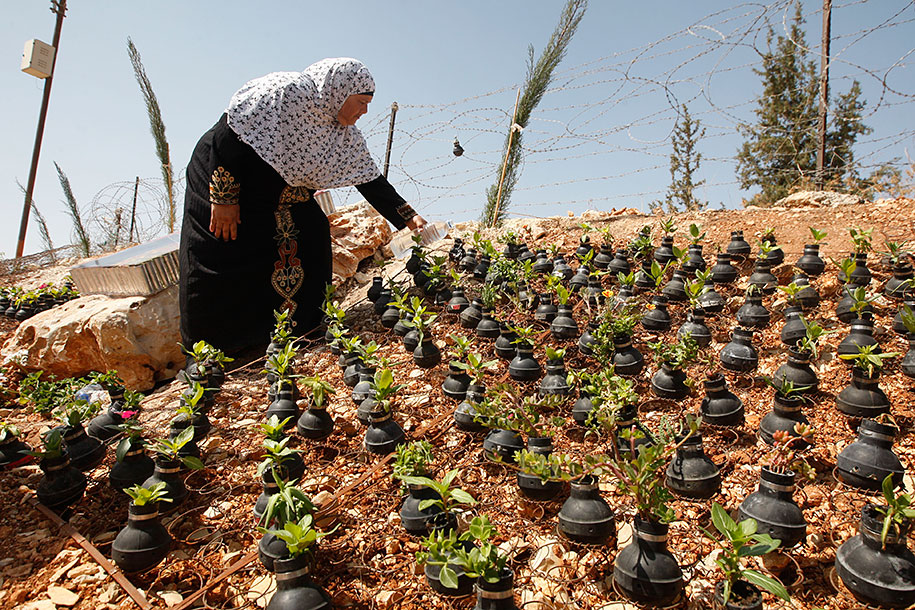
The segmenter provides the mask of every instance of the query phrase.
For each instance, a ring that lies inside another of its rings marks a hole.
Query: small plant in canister
[[[298,433],[306,439],[315,440],[324,439],[332,433],[335,424],[326,409],[329,398],[335,391],[330,383],[316,376],[302,378],[301,381],[307,390],[306,395],[308,407],[297,420],[296,427]]]
[[[579,334],[579,328],[573,316],[573,309],[569,302],[572,293],[566,287],[561,284],[561,279],[555,276],[551,276],[547,282],[556,294],[557,302],[557,313],[550,323],[550,330],[555,340],[566,340],[576,338]]]
[[[69,455],[63,441],[63,435],[59,429],[53,429],[42,437],[42,448],[31,451],[30,455],[39,459],[39,466],[44,474],[37,484],[36,492],[39,502],[58,513],[62,513],[82,498],[87,485],[87,476],[70,464]]]
[[[613,579],[621,591],[630,599],[660,606],[670,605],[681,596],[684,586],[681,569],[666,545],[669,523],[676,515],[667,503],[674,498],[664,485],[662,472],[671,456],[697,430],[698,422],[693,418],[687,418],[687,433],[681,424],[675,424],[663,418],[654,434],[656,441],[630,453],[629,459],[611,460],[606,467],[617,479],[620,492],[632,497],[636,506],[632,542],[620,551],[614,562]]]
[[[790,379],[782,378],[777,381],[764,376],[765,382],[775,389],[771,411],[764,415],[759,424],[758,433],[759,438],[768,445],[775,445],[775,434],[781,432],[798,439],[794,441],[794,448],[807,447],[807,434],[801,434],[798,430],[807,430],[809,426],[809,421],[802,411],[802,407],[806,399],[804,394],[809,388],[805,386],[796,386]]]
[[[467,372],[471,380],[467,387],[465,398],[454,411],[454,420],[457,427],[462,430],[469,432],[479,432],[486,429],[475,420],[477,414],[476,406],[485,394],[486,387],[485,378],[486,372],[498,366],[498,360],[485,360],[481,354],[474,352],[466,354],[465,362],[452,362],[454,366]]]
[[[274,327],[269,336],[270,342],[266,350],[266,356],[268,357],[283,347],[290,341],[296,339],[292,334],[292,321],[290,317],[290,311],[287,309],[278,310],[274,310],[273,314],[275,322]],[[327,284],[324,291],[325,297],[322,307],[322,309],[329,318],[333,319],[336,317],[327,312],[333,312],[339,309],[339,303],[336,303],[332,300],[335,289],[332,284]],[[342,317],[345,319],[345,312]]]
[[[616,374],[627,376],[638,375],[644,367],[644,357],[632,344],[632,333],[642,317],[638,306],[632,303],[615,304],[611,299],[606,306],[599,309],[596,319],[597,325],[592,332],[593,339],[589,346],[593,356],[604,367],[612,365]]]
[[[427,519],[429,534],[421,543],[427,554],[418,554],[418,562],[424,566],[424,572],[427,582],[434,591],[447,596],[461,596],[469,594],[472,590],[473,582],[453,560],[455,547],[459,544],[471,545],[466,535],[459,535],[457,512],[459,506],[464,505],[470,506],[476,503],[475,499],[463,489],[452,485],[456,477],[460,474],[458,470],[450,470],[438,481],[422,476],[402,476],[402,481],[411,486],[420,486],[435,492],[429,497],[421,500],[417,506],[419,511],[433,510],[433,514]]]
[[[384,456],[394,451],[396,446],[404,442],[405,434],[402,427],[392,419],[392,397],[404,386],[400,384],[394,384],[393,374],[390,369],[385,368],[376,371],[372,384],[374,396],[366,399],[360,407],[367,413],[368,425],[364,438],[364,445],[367,451]]]
[[[812,227],[808,227],[813,238],[813,244],[805,244],[802,255],[794,265],[808,276],[816,276],[821,274],[825,269],[825,262],[820,256],[820,248],[827,235],[826,231],[819,230]]]
[[[160,482],[166,482],[165,496],[171,500],[169,511],[177,509],[186,499],[189,493],[181,475],[185,469],[195,470],[205,468],[203,463],[198,457],[181,455],[185,445],[193,440],[193,428],[188,427],[183,430],[173,439],[155,439],[152,444],[156,453],[154,473],[143,483],[143,487],[150,487]]]
[[[564,418],[548,414],[564,402],[562,395],[531,396],[523,397],[519,389],[510,384],[500,384],[489,389],[484,399],[476,407],[477,415],[475,421],[492,430],[483,441],[483,450],[486,457],[498,461],[513,462],[517,451],[524,447],[524,436],[531,438],[546,438],[552,436],[551,429],[561,427],[565,422]]]
[[[330,282],[325,288],[325,298],[322,304],[321,309],[324,314],[324,321],[328,327],[323,338],[330,346],[332,353],[339,354],[338,336],[347,334],[346,323],[346,313],[337,301],[333,299],[335,288]],[[275,346],[272,351],[268,345],[267,357],[289,340],[291,329],[284,329],[285,336],[276,336],[276,330],[271,335],[271,346]],[[288,315],[288,310],[284,310],[283,314]],[[279,315],[276,311],[274,315]]]
[[[125,419],[121,410],[138,411],[139,401],[134,404],[126,405],[124,382],[116,371],[110,370],[104,373],[94,372],[88,376],[90,381],[101,386],[108,394],[111,402],[108,408],[102,413],[93,418],[86,427],[87,434],[102,441],[106,441],[117,434],[116,425],[122,423]],[[130,395],[137,395],[132,391]]]
[[[690,307],[686,320],[678,330],[678,337],[688,335],[697,342],[699,347],[707,347],[711,341],[711,333],[705,322],[705,312],[700,303],[701,296],[709,290],[705,283],[705,278],[701,276],[707,276],[707,272],[695,271],[699,278],[684,282],[684,288]]]
[[[425,550],[417,553],[417,562],[424,567],[424,572],[427,582],[433,590],[442,595],[456,597],[470,594],[473,589],[473,578],[464,572],[462,566],[457,563],[457,549],[469,550],[473,548],[470,532],[459,533],[454,509],[461,504],[471,505],[476,503],[472,496],[459,488],[452,488],[451,484],[459,471],[448,471],[440,483],[424,477],[417,477],[404,480],[410,484],[424,485],[435,490],[441,496],[439,500],[428,500],[426,506],[438,506],[441,510],[431,517],[429,522],[430,534],[419,543]],[[453,495],[457,491],[457,498]]]
[[[257,473],[261,479],[264,489],[257,499],[254,508],[254,516],[259,519],[263,513],[271,495],[275,494],[278,488],[274,483],[277,478],[285,482],[295,481],[300,479],[305,473],[305,466],[299,451],[288,446],[290,438],[286,437],[275,439],[269,437],[264,439],[262,446],[264,451],[262,461],[258,464]],[[287,422],[283,421],[276,425],[283,426]]]
[[[714,602],[717,609],[762,610],[763,602],[760,588],[786,601],[791,600],[788,591],[781,582],[754,569],[745,567],[745,558],[764,555],[773,551],[779,547],[781,541],[757,532],[757,523],[752,518],[736,523],[716,501],[711,507],[711,520],[719,535],[714,534],[701,527],[704,535],[717,543],[721,550],[715,561],[725,579],[716,584]]]
[[[411,298],[412,318],[403,323],[417,332],[417,344],[412,353],[414,364],[421,368],[434,368],[441,360],[441,353],[438,347],[434,342],[430,332],[431,328],[439,315],[427,313],[427,309],[418,297]]]
[[[72,465],[83,472],[87,472],[99,465],[106,455],[107,446],[98,439],[87,435],[83,423],[97,414],[100,408],[100,403],[94,403],[72,397],[53,413],[63,423],[60,428]]]
[[[897,608],[909,608],[915,601],[915,555],[907,546],[906,542],[915,514],[911,496],[904,493],[896,494],[892,475],[888,475],[883,481],[882,487],[883,505],[868,504],[862,509],[858,533],[840,546],[836,553],[836,571],[843,584],[850,590],[856,599],[870,606]]]
[[[282,420],[288,420],[287,426],[293,426],[300,415],[297,403],[299,396],[293,367],[297,351],[293,341],[289,342],[269,358],[265,370],[268,376],[268,381],[271,385],[269,394],[273,397],[265,412],[266,418],[275,415]]]
[[[852,379],[851,384],[839,392],[836,398],[836,405],[839,411],[852,417],[874,418],[882,414],[890,412],[891,404],[883,389],[879,387],[879,377],[885,361],[900,355],[896,352],[880,353],[880,346],[870,345],[859,345],[857,353],[849,354],[840,354],[839,358],[852,363]]]
[[[757,522],[760,530],[770,536],[781,540],[782,548],[792,548],[806,538],[807,523],[800,508],[793,498],[793,492],[798,471],[809,477],[813,476],[813,469],[803,459],[798,456],[796,447],[807,446],[812,443],[813,429],[806,425],[797,423],[792,434],[784,430],[777,430],[773,436],[773,447],[761,470],[758,489],[749,495],[738,507],[738,519],[752,518]]]
[[[440,595],[450,597],[463,597],[472,594],[475,581],[469,576],[465,574],[463,568],[456,563],[455,548],[473,546],[469,532],[458,533],[457,527],[453,528],[435,528],[420,543],[422,549],[416,553],[416,560],[418,565],[422,566],[426,581],[432,590]]]
[[[546,373],[541,382],[538,392],[541,396],[548,395],[559,395],[565,397],[570,393],[571,389],[567,381],[568,373],[565,367],[565,360],[566,350],[562,348],[555,348],[551,346],[546,346],[545,351],[547,360],[546,369]]]
[[[314,526],[314,519],[311,514],[307,514],[297,521],[287,521],[280,528],[268,531],[284,543],[288,552],[288,556],[274,561],[272,571],[276,574],[277,589],[266,606],[266,610],[324,610],[332,607],[331,600],[328,594],[312,580],[310,574],[315,564],[315,551],[318,543],[327,533],[319,532]],[[265,532],[264,528],[258,530]]]
[[[153,473],[155,465],[153,460],[146,452],[147,441],[143,436],[143,428],[138,422],[136,412],[132,412],[124,422],[116,426],[116,430],[125,436],[120,440],[116,449],[116,462],[112,467],[109,473],[109,482],[114,489],[121,490],[136,485],[140,485],[150,477]]]
[[[456,478],[462,473],[458,470],[452,469],[445,473],[439,481],[426,476],[404,475],[400,477],[401,481],[407,485],[424,487],[436,492],[429,497],[420,501],[417,507],[420,512],[432,508],[432,513],[427,522],[430,529],[437,527],[457,527],[457,513],[460,506],[473,506],[476,502],[472,495],[453,484]]]
[[[194,442],[205,438],[211,428],[211,423],[207,415],[208,408],[204,399],[205,394],[208,390],[201,384],[195,381],[182,394],[179,406],[176,410],[176,416],[170,423],[171,428],[178,429],[189,426],[194,428]]]
[[[33,460],[33,456],[28,453],[32,450],[27,444],[20,439],[21,433],[19,429],[14,425],[5,421],[0,420],[0,471],[15,468],[27,464]]]
[[[837,302],[835,310],[836,316],[839,320],[847,324],[852,324],[857,320],[874,314],[874,303],[877,295],[868,292],[865,287],[849,283],[844,286],[841,291],[843,297]],[[851,262],[850,268],[854,267],[854,262]],[[845,266],[843,264],[843,268],[849,268]]]
[[[473,518],[468,527],[469,538],[474,543],[470,545],[455,544],[453,548],[453,561],[463,572],[465,576],[476,580],[477,603],[474,610],[516,610],[513,593],[513,572],[506,566],[508,557],[499,552],[492,539],[499,535],[484,514]],[[441,582],[458,587],[457,573],[452,580],[451,575],[444,577]],[[451,570],[446,563],[441,569]]]
[[[226,364],[234,361],[234,358],[229,357],[221,350],[213,346],[208,344],[208,348],[206,358],[204,362],[208,375],[208,387],[216,391],[222,386],[225,380],[226,370]]]
[[[288,549],[282,540],[269,530],[281,529],[287,523],[294,523],[299,522],[307,515],[313,515],[317,509],[308,496],[293,483],[288,483],[275,476],[274,481],[277,487],[276,493],[271,495],[263,514],[258,523],[258,530],[263,535],[258,543],[258,557],[264,567],[273,572],[275,560],[288,558]]]
[[[395,479],[401,480],[408,493],[399,511],[401,523],[410,535],[424,536],[428,533],[427,522],[429,517],[441,511],[440,507],[432,505],[427,505],[422,510],[418,506],[425,500],[437,497],[437,492],[427,486],[411,485],[403,481],[404,477],[417,476],[430,478],[431,465],[433,461],[432,445],[424,440],[419,440],[397,446],[392,475]]]
[[[698,345],[688,333],[678,337],[677,343],[668,343],[661,341],[649,343],[649,348],[654,352],[655,360],[660,366],[651,379],[651,389],[656,396],[671,400],[678,400],[686,397],[690,390],[687,382],[687,377],[684,368],[694,361],[698,355]]]
[[[568,454],[553,454],[552,439],[533,439],[540,442],[533,444],[529,438],[527,448],[516,453],[517,469],[516,478],[520,491],[526,498],[537,501],[544,501],[553,500],[562,490],[564,483],[580,478],[584,473],[583,467]]]
[[[212,348],[206,341],[200,340],[188,347],[181,343],[178,344],[182,352],[186,356],[188,363],[184,371],[189,381],[196,381],[206,386],[209,378],[206,363],[207,358]]]
[[[461,335],[452,334],[448,336],[453,345],[449,355],[453,358],[449,363],[449,373],[445,378],[441,386],[445,395],[457,401],[461,401],[465,398],[468,386],[471,382],[471,378],[465,369],[460,366],[461,362],[465,359],[471,348],[472,343],[470,339]]]
[[[592,404],[592,408],[584,420],[585,426],[594,432],[610,437],[615,455],[629,455],[638,450],[641,446],[652,442],[649,432],[638,420],[638,405],[640,397],[636,390],[636,381],[613,374],[612,369],[605,369],[591,377]]]
[[[542,375],[542,367],[533,355],[534,347],[534,342],[536,331],[533,326],[522,326],[518,325],[511,327],[517,337],[513,342],[517,347],[517,352],[514,358],[509,363],[509,375],[514,381],[527,382],[536,381]]]
[[[172,540],[171,536],[159,520],[159,502],[171,502],[167,495],[165,482],[160,482],[148,486],[134,485],[123,490],[132,500],[128,508],[128,523],[117,535],[112,544],[112,560],[124,573],[137,573],[151,569],[161,562],[168,554]]]

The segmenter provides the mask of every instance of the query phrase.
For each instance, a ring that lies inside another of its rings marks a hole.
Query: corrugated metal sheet
[[[179,243],[179,233],[173,233],[160,238],[147,242],[95,260],[86,262],[71,268],[70,273],[81,294],[102,294],[110,296],[146,296],[154,294],[178,282],[179,276],[178,251]]]

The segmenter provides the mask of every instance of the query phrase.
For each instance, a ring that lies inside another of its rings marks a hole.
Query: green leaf
[[[743,570],[742,578],[751,584],[767,591],[786,601],[790,601],[790,596],[787,590],[781,582],[775,579],[765,575],[755,570]]]
[[[893,506],[895,497],[894,490],[894,484],[892,474],[886,476],[882,482],[882,492],[885,500],[888,505]]]
[[[765,542],[760,541],[760,543],[750,546],[744,546],[739,549],[738,554],[739,557],[755,556],[761,556],[771,552],[780,546],[780,540],[768,538],[770,539]]]
[[[426,487],[434,487],[436,483],[435,481],[427,477],[418,476],[412,475],[406,475],[399,478],[408,485],[412,485]]]
[[[204,469],[204,465],[202,461],[198,458],[193,456],[182,457],[183,464],[188,468],[193,470],[197,470]],[[188,428],[187,430],[192,430],[192,428]]]
[[[442,479],[441,483],[443,487],[448,488],[460,472],[456,469],[452,469],[447,472]]]
[[[458,580],[455,571],[446,565],[442,565],[439,577],[442,584],[444,586],[451,589],[458,589]]]
[[[738,529],[740,533],[741,538],[748,539],[756,533],[758,525],[755,519],[745,519],[738,524]]]
[[[425,499],[420,502],[418,506],[418,511],[422,511],[430,507],[435,505],[440,504],[441,501],[437,499]]]
[[[116,458],[118,462],[122,462],[126,454],[129,450],[130,446],[130,438],[123,438],[119,443],[116,450]]]
[[[476,503],[476,500],[467,492],[461,489],[455,489],[451,491],[452,498],[457,502],[463,504],[472,505]]]
[[[711,514],[712,522],[716,529],[722,534],[726,534],[736,529],[736,523],[722,506],[716,502],[712,504]]]
[[[175,445],[180,448],[182,447],[192,440],[194,432],[194,428],[191,426],[189,426],[184,429],[177,436],[174,440]]]
[[[393,374],[391,369],[384,368],[378,371],[375,377],[375,382],[376,386],[381,387],[389,387],[393,382]]]

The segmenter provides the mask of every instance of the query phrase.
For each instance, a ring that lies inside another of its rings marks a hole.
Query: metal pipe
[[[396,101],[392,103],[391,110],[391,115],[388,138],[387,142],[384,165],[383,174],[386,179],[388,176],[389,164],[392,145],[394,128],[397,110],[398,110],[398,105]]]
[[[130,224],[129,229],[129,242],[133,244],[133,239],[135,224],[135,217],[137,200],[138,190],[139,177],[137,176],[135,181],[135,185],[133,199]]]
[[[53,77],[57,59],[59,55],[59,43],[62,25],[66,10],[66,0],[51,0],[52,6],[50,10],[57,15],[52,45],[55,49],[51,67],[51,74],[45,81],[44,90],[30,168],[21,220],[16,252],[16,258],[22,257],[23,253],[29,217],[30,208],[37,172],[37,168]]]
[[[825,181],[825,151],[827,114],[830,46],[831,40],[831,10],[832,0],[823,0],[822,47],[819,92],[819,104],[817,126],[817,149],[815,183],[817,189],[823,190]]]

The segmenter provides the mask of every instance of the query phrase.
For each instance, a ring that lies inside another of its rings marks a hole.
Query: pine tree
[[[761,187],[761,192],[752,198],[751,203],[772,203],[789,194],[792,187],[813,181],[816,172],[818,80],[815,62],[809,59],[803,26],[804,22],[798,2],[787,36],[776,36],[770,27],[767,38],[769,51],[762,56],[762,70],[753,70],[762,77],[763,91],[755,111],[758,122],[754,125],[741,125],[740,130],[746,139],[737,156],[737,167],[741,188]],[[859,136],[869,133],[870,129],[862,123],[864,104],[859,83],[854,81],[848,93],[840,95],[832,111],[826,135],[825,180],[835,185],[846,179],[856,179],[852,149]]]
[[[825,178],[827,182],[837,183],[843,180],[855,184],[858,180],[857,169],[854,162],[853,145],[857,140],[858,136],[866,135],[872,132],[872,128],[863,124],[862,119],[865,103],[861,98],[860,82],[854,80],[848,93],[839,96],[830,122],[831,124],[826,137]]]
[[[700,127],[699,121],[692,119],[686,106],[681,105],[680,114],[675,124],[672,139],[673,152],[670,156],[670,168],[671,182],[664,200],[652,202],[649,207],[654,212],[674,213],[680,211],[695,211],[705,209],[708,203],[697,200],[695,190],[704,184],[706,180],[694,181],[694,177],[697,173],[702,156],[695,147],[705,133],[705,129]]]
[[[804,51],[806,47],[801,10],[798,4],[787,36],[777,36],[775,51],[771,50],[774,33],[771,27],[767,36],[768,52],[762,56],[762,70],[753,70],[763,79],[763,93],[758,101],[756,126],[741,125],[740,130],[747,140],[737,155],[738,172],[741,188],[762,187],[761,198],[772,203],[788,194],[789,188],[802,177],[813,178],[816,165],[817,82],[814,62],[806,59]]]

